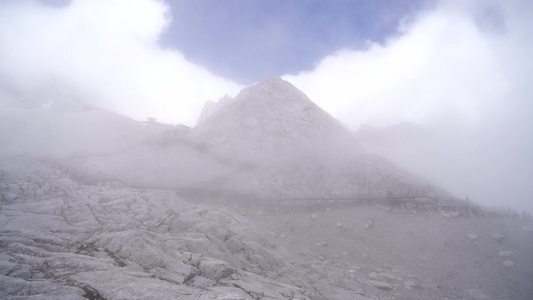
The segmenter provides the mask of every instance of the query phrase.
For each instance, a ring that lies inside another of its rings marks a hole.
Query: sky
[[[366,1],[358,0],[277,0],[265,1],[243,0],[210,1],[106,0],[0,0],[0,103],[30,107],[43,107],[53,102],[75,99],[140,120],[155,116],[160,122],[193,126],[205,101],[215,101],[227,94],[233,97],[243,88],[271,75],[280,76],[300,89],[322,108],[354,130],[363,124],[380,127],[407,121],[444,132],[449,137],[442,145],[459,149],[451,152],[463,155],[455,167],[470,178],[481,178],[478,187],[499,186],[476,195],[493,204],[504,199],[521,208],[533,209],[533,135],[532,131],[533,93],[529,80],[533,75],[533,2],[520,0],[467,0],[463,1],[425,0]],[[457,191],[465,178],[446,179],[450,188]],[[461,169],[469,161],[478,168],[468,172]]]

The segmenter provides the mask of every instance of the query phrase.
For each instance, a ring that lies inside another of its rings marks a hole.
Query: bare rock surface
[[[331,203],[326,205],[282,206],[261,208],[260,214],[257,205],[232,207],[247,217],[267,232],[279,249],[285,248],[297,256],[291,258],[291,264],[305,271],[315,288],[320,289],[323,294],[338,299],[354,299],[337,293],[348,291],[359,296],[377,299],[530,299],[533,294],[533,234],[521,230],[526,221],[509,218],[481,217],[466,217],[442,218],[436,210],[415,213],[381,205],[350,205]],[[506,238],[496,243],[492,236],[496,231]],[[373,220],[372,228],[365,228],[369,217]],[[334,291],[329,286],[336,286]],[[320,216],[314,219],[311,215]],[[330,285],[325,287],[324,281]]]
[[[329,202],[324,205],[276,205],[253,202],[246,204],[214,199],[211,203],[178,197],[173,191],[165,190],[129,188],[112,184],[90,185],[79,184],[60,169],[48,163],[21,157],[0,161],[0,298],[80,299],[335,299],[528,299],[533,293],[530,282],[533,278],[533,235],[521,228],[527,223],[514,219],[487,217],[465,217],[443,218],[436,211],[414,212],[388,206],[350,205]],[[492,235],[496,232],[505,237],[497,243]]]
[[[21,158],[0,161],[0,189],[2,193],[0,213],[0,297],[36,297],[48,299],[81,299],[85,298],[128,299],[252,299],[269,295],[273,299],[309,298],[315,292],[299,271],[284,261],[265,237],[258,233],[246,219],[230,213],[190,204],[171,191],[123,188],[103,185],[91,186],[77,184],[56,168],[28,159]],[[12,197],[3,196],[8,190],[16,196]]]

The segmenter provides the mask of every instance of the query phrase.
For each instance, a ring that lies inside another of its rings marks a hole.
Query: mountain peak
[[[262,86],[270,88],[284,88],[282,87],[297,89],[293,85],[288,82],[277,76],[270,76],[266,78],[252,86]]]
[[[228,153],[238,151],[243,152],[238,156],[244,159],[266,161],[271,156],[281,152],[296,153],[305,149],[313,149],[307,152],[319,152],[346,151],[356,154],[364,151],[356,139],[342,124],[313,102],[302,92],[288,82],[278,77],[272,76],[260,82],[241,91],[233,100],[222,107],[194,129],[194,135],[210,145],[219,149],[227,148]]]
[[[314,127],[313,130],[325,124],[340,123],[314,103],[302,92],[295,87],[290,83],[276,76],[271,76],[256,84],[242,90],[235,98],[225,102],[221,107],[206,120],[198,125],[198,131],[203,131],[208,127],[214,126],[218,130],[222,129],[221,124],[231,125],[232,130],[239,128],[255,128],[263,130],[269,129],[279,132],[280,130],[290,132],[306,127]]]
[[[243,90],[237,97],[248,98],[248,101],[259,101],[276,102],[280,101],[284,103],[291,102],[309,103],[314,104],[306,95],[290,83],[276,76],[271,76],[258,83]]]
[[[286,81],[281,78],[277,76],[272,75],[267,77],[258,83],[260,84],[269,83],[280,84],[287,83],[287,81]]]

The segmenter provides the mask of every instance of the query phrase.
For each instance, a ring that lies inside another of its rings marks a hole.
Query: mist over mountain
[[[491,211],[460,199],[430,180],[405,170],[379,154],[390,155],[383,148],[417,145],[419,151],[432,140],[439,141],[439,137],[409,123],[384,131],[369,127],[360,129],[356,134],[315,104],[293,85],[277,77],[270,77],[245,89],[233,98],[228,96],[207,104],[195,128],[162,124],[152,119],[139,122],[115,113],[86,106],[82,103],[58,102],[45,109],[4,107],[0,112],[0,298],[21,297],[80,299],[138,299],[165,298],[226,300],[273,299],[440,299],[450,296],[466,299],[498,299],[525,298],[532,293],[530,282],[533,266],[531,255],[533,247],[531,216],[511,211]]]
[[[265,197],[280,197],[284,198],[358,196],[365,195],[382,196],[387,193],[401,196],[429,194],[429,190],[422,192],[429,183],[399,169],[384,159],[367,153],[360,141],[352,135],[349,129],[311,101],[306,95],[289,83],[277,77],[270,77],[256,85],[246,88],[233,99],[220,107],[216,112],[196,127],[190,136],[200,141],[216,154],[248,166],[247,170],[239,173],[229,185],[242,191],[255,193]]]
[[[366,151],[362,144],[349,129],[311,101],[306,95],[287,82],[277,77],[269,77],[263,81],[245,89],[233,99],[226,97],[191,130],[149,122],[142,123],[102,110],[68,110],[62,109],[32,110],[16,109],[3,111],[1,138],[4,142],[0,152],[4,156],[27,154],[56,161],[82,178],[91,181],[112,180],[135,186],[167,188],[189,188],[240,193],[261,198],[311,198],[373,196],[423,196],[450,199],[454,197],[421,178],[402,170],[387,160]]]
[[[526,149],[516,142],[516,133],[508,128],[498,126],[497,120],[493,120],[494,125],[489,129],[475,131],[458,128],[452,128],[448,125],[434,126],[420,125],[407,122],[385,127],[373,127],[365,124],[355,131],[355,135],[363,142],[368,151],[386,157],[399,166],[424,177],[438,184],[457,196],[463,198],[467,197],[486,206],[501,207],[509,206],[514,209],[532,212],[531,199],[531,185],[527,182],[531,177],[530,160],[526,154]],[[502,131],[508,132],[503,135]]]

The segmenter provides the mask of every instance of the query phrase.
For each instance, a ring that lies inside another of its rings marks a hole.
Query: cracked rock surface
[[[279,299],[308,298],[315,293],[303,276],[280,256],[273,247],[246,219],[230,213],[188,203],[170,191],[126,188],[113,186],[90,186],[77,184],[59,170],[46,164],[21,158],[0,161],[0,187],[1,193],[0,220],[0,298],[15,297],[62,299],[104,298],[109,299],[245,299],[264,298]]]
[[[47,163],[21,157],[0,160],[0,299],[360,299],[526,299],[533,294],[530,284],[533,272],[533,237],[527,229],[530,223],[511,219],[444,217],[437,212],[417,212],[384,206],[336,207],[334,203],[317,206],[274,206],[218,200],[211,202],[180,198],[173,191],[124,187],[114,184],[87,185],[79,184],[58,168]],[[506,238],[496,241],[494,232]]]

